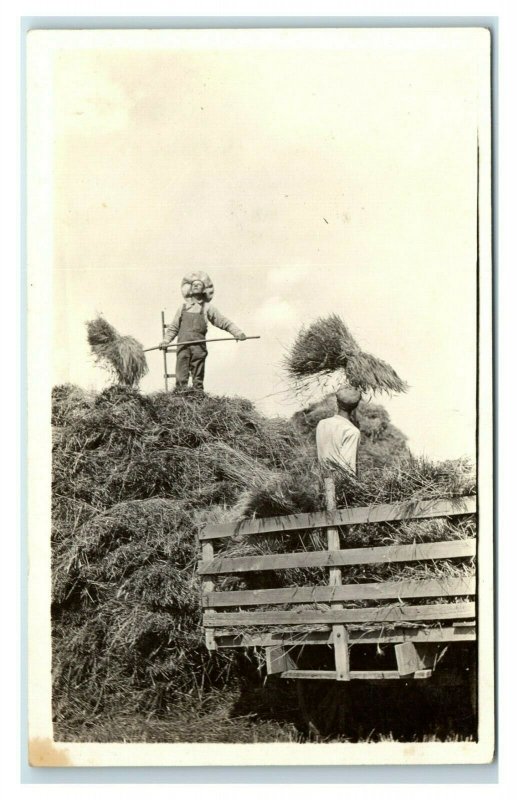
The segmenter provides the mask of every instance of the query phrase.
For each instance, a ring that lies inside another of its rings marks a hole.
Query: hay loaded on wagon
[[[359,502],[363,497],[362,476],[355,475],[354,436],[350,431],[356,396],[361,389],[403,391],[407,388],[390,366],[361,351],[338,316],[318,321],[300,334],[287,359],[288,372],[306,388],[315,380],[341,369],[347,376],[346,392],[338,392],[339,412],[316,435],[322,471],[314,477],[322,486],[323,510],[206,525],[200,532],[201,558],[198,569],[203,585],[203,623],[208,650],[255,648],[263,653],[268,679],[296,679],[300,703],[309,723],[322,732],[329,730],[352,697],[352,686],[412,685],[466,687],[475,714],[476,579],[474,569],[476,550],[476,486],[467,484],[454,472],[416,492],[411,472],[400,479],[409,485],[408,498],[394,502]],[[341,446],[345,463],[339,464]]]
[[[437,464],[397,455],[387,469],[378,454],[371,468],[361,461],[358,472],[351,460],[357,437],[353,412],[347,420],[324,403],[296,414],[298,426],[311,432],[311,446],[299,443],[278,458],[283,436],[268,441],[268,467],[253,448],[245,454],[232,441],[204,430],[193,459],[205,465],[202,474],[225,475],[234,488],[230,507],[210,509],[200,530],[201,559],[198,570],[202,584],[203,627],[209,651],[256,650],[271,680],[294,680],[306,718],[322,732],[335,725],[337,713],[349,713],[350,704],[366,691],[382,693],[381,703],[400,691],[395,713],[400,713],[422,691],[443,693],[442,685],[466,687],[475,701],[476,581],[476,501],[473,469],[460,461]],[[286,367],[298,391],[312,395],[337,378],[349,393],[402,392],[407,387],[390,366],[360,349],[339,317],[332,316],[301,331],[288,355]],[[98,319],[89,325],[89,339],[94,355],[114,372],[119,382],[134,387],[147,369],[143,346],[128,337],[120,337],[108,323]],[[345,459],[343,464],[332,470],[315,460],[315,423],[331,418],[316,441]],[[187,415],[205,399],[189,395],[178,399]],[[358,409],[364,431],[369,421],[370,402]],[[255,424],[247,422],[247,442],[255,438]],[[373,427],[370,447],[375,449],[376,431]]]

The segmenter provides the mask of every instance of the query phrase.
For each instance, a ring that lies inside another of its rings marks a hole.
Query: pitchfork
[[[167,351],[171,348],[183,347],[183,346],[199,344],[204,344],[207,342],[215,342],[228,341],[235,340],[235,337],[226,337],[224,338],[204,339],[200,340],[196,340],[178,343],[173,343],[169,344],[164,349],[158,346],[145,349],[144,352],[154,351],[155,350],[163,349]],[[260,339],[260,336],[246,336],[244,340],[240,340],[236,339],[237,342],[252,339]]]

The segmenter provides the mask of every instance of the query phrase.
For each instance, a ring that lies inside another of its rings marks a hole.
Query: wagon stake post
[[[338,681],[350,681],[349,658],[349,641],[348,630],[345,625],[333,625],[332,629],[336,675]],[[336,511],[336,505],[335,482],[332,474],[324,478],[325,489],[326,511],[332,513]],[[327,545],[328,551],[336,551],[340,550],[339,532],[337,527],[327,527]],[[341,567],[329,567],[329,587],[336,587],[342,585]],[[331,608],[342,609],[343,603],[331,603]]]

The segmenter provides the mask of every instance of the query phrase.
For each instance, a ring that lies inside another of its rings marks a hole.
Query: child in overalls
[[[164,339],[160,346],[164,350],[178,335],[178,343],[205,340],[209,322],[221,329],[230,333],[237,340],[243,340],[247,337],[236,325],[222,315],[210,302],[214,294],[213,285],[208,275],[202,272],[194,272],[184,278],[181,287],[185,302],[178,310],[171,324],[167,327]],[[189,377],[191,373],[193,390],[203,391],[204,386],[205,362],[207,355],[207,345],[203,343],[177,348],[176,365],[176,390],[183,390],[187,388]]]

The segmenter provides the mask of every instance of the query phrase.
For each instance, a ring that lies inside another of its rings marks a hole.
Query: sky
[[[476,154],[479,80],[474,54],[479,42],[464,31],[381,31],[328,38],[322,30],[308,47],[301,37],[249,31],[230,40],[217,31],[197,44],[196,36],[157,48],[124,46],[67,47],[55,53],[53,89],[54,177],[54,256],[53,285],[54,383],[70,382],[98,390],[108,384],[108,375],[93,362],[86,340],[85,322],[100,313],[117,329],[151,347],[161,341],[161,310],[169,322],[182,301],[180,285],[183,275],[195,269],[206,269],[215,284],[214,304],[249,335],[260,335],[261,340],[211,345],[205,373],[207,392],[250,397],[265,414],[288,416],[308,401],[291,393],[283,372],[283,357],[301,326],[331,312],[341,315],[363,349],[389,362],[410,385],[407,395],[373,398],[383,403],[415,453],[439,459],[474,455],[476,392]],[[149,372],[140,387],[147,392],[163,388],[162,355],[148,353]],[[214,328],[208,335],[226,335]]]

